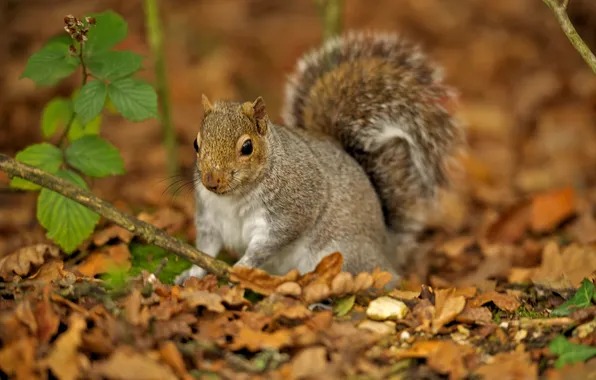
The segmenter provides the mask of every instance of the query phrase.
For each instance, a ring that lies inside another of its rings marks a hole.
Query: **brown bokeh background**
[[[444,66],[447,82],[457,87],[461,95],[459,115],[466,124],[471,153],[461,161],[465,173],[456,183],[455,191],[444,197],[444,211],[433,216],[432,225],[445,234],[456,234],[471,228],[490,211],[499,210],[530,194],[564,185],[574,185],[589,201],[596,198],[592,189],[596,175],[596,78],[563,34],[550,11],[541,0],[484,1],[480,0],[346,0],[344,24],[346,29],[378,29],[396,31],[420,43],[434,60]],[[252,99],[263,95],[273,119],[277,120],[283,99],[284,80],[298,57],[321,40],[321,24],[313,1],[245,0],[162,0],[162,14],[167,43],[167,66],[175,126],[180,144],[179,157],[185,177],[189,175],[194,159],[192,144],[201,115],[200,99],[203,92],[211,98]],[[78,74],[53,88],[37,89],[31,80],[18,80],[28,57],[50,37],[62,31],[62,17],[69,13],[79,16],[92,11],[115,10],[129,22],[129,37],[118,47],[148,55],[142,0],[1,0],[0,12],[0,152],[13,155],[28,145],[41,141],[40,116],[44,104],[56,95],[68,96],[79,83]],[[173,203],[191,215],[192,197],[187,190],[173,198],[163,192],[169,183],[159,124],[155,121],[131,124],[119,117],[105,115],[101,135],[121,149],[127,173],[123,176],[98,180],[93,183],[94,192],[107,200],[143,209]],[[0,173],[0,255],[44,237],[35,220],[35,195],[9,191],[7,175]],[[592,0],[571,0],[569,12],[580,33],[592,48],[596,47],[596,3]],[[148,57],[142,77],[153,81],[152,63]]]

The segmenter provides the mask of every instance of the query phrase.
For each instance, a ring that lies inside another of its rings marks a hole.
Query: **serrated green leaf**
[[[136,122],[145,120],[153,117],[158,118],[157,103],[157,94],[151,85],[139,80],[131,78],[125,78],[111,82],[108,86],[108,91],[111,101],[119,112],[128,120]]]
[[[334,312],[338,317],[342,317],[348,314],[351,309],[353,308],[355,301],[355,295],[348,295],[338,300],[334,307]]]
[[[570,314],[575,310],[579,308],[583,308],[587,307],[591,305],[591,301],[595,294],[595,288],[593,283],[589,279],[584,279],[580,287],[571,299],[562,304],[551,312],[551,316],[566,316]]]
[[[52,86],[56,84],[73,73],[80,63],[79,59],[69,51],[69,45],[60,40],[55,40],[45,45],[28,59],[25,69],[20,78],[28,78],[36,82],[37,86],[42,87]]]
[[[96,18],[96,25],[90,27],[90,29],[87,35],[88,39],[85,43],[84,50],[84,55],[89,56],[102,52],[107,51],[126,38],[128,27],[126,22],[120,15],[110,10],[102,13],[89,14],[88,16]]]
[[[164,258],[168,258],[168,261],[158,276],[162,283],[173,284],[175,277],[193,265],[189,262],[170,253],[161,248],[151,245],[134,243],[129,246],[132,257],[130,275],[135,276],[141,273],[142,269],[150,272],[154,272]]]
[[[555,363],[555,368],[561,368],[566,364],[571,364],[585,361],[590,358],[596,356],[596,347],[570,343],[564,336],[560,335],[553,339],[548,347],[550,352],[560,356]]]
[[[70,142],[72,142],[84,136],[89,135],[98,135],[101,126],[102,118],[101,114],[84,126],[76,116],[75,119],[69,130],[67,137]]]
[[[37,213],[37,217],[40,223],[47,231],[47,236],[59,245],[66,253],[70,253],[76,249],[84,240],[90,236],[99,220],[99,215],[74,201],[48,189],[42,189],[38,200]],[[55,175],[78,186],[87,189],[87,186],[83,179],[75,173],[68,170],[59,170]]]
[[[114,80],[131,75],[142,67],[143,56],[137,54],[130,51],[107,51],[93,55],[87,62],[87,66],[96,77],[105,80]]]
[[[81,89],[74,101],[74,109],[77,114],[77,116],[83,125],[87,124],[99,115],[104,106],[107,94],[107,88],[104,82],[99,80],[95,80],[85,84]]]
[[[63,162],[63,158],[61,150],[52,144],[46,142],[38,144],[32,145],[21,151],[16,154],[15,159],[20,162],[36,167],[52,174],[56,173]],[[40,188],[40,186],[20,178],[16,177],[11,180],[10,185],[12,187],[27,190],[36,190]]]
[[[55,134],[59,127],[65,127],[72,116],[72,112],[71,103],[69,99],[59,97],[53,99],[47,103],[42,112],[41,121],[41,128],[44,138],[50,138]]]
[[[68,164],[89,176],[94,177],[104,177],[110,175],[124,174],[123,160],[117,148],[105,140],[98,136],[87,135],[80,138],[73,142],[66,150],[66,160]]]

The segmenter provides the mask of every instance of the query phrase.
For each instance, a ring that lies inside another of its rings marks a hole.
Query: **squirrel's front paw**
[[[203,277],[207,274],[206,270],[194,264],[191,268],[183,272],[175,278],[174,283],[177,285],[181,285],[188,279],[192,277],[202,278]]]

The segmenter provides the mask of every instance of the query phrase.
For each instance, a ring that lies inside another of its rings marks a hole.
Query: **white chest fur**
[[[233,251],[240,255],[244,253],[250,242],[252,244],[267,241],[269,228],[265,212],[265,208],[262,202],[257,189],[247,196],[239,197],[218,195],[211,192],[200,185],[198,195],[201,200],[201,206],[199,223],[207,223],[220,234],[224,247]]]

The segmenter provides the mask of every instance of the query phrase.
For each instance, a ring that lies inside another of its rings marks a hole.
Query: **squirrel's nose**
[[[210,190],[215,191],[223,184],[224,180],[224,173],[219,171],[208,171],[203,174],[202,179],[204,186]]]

